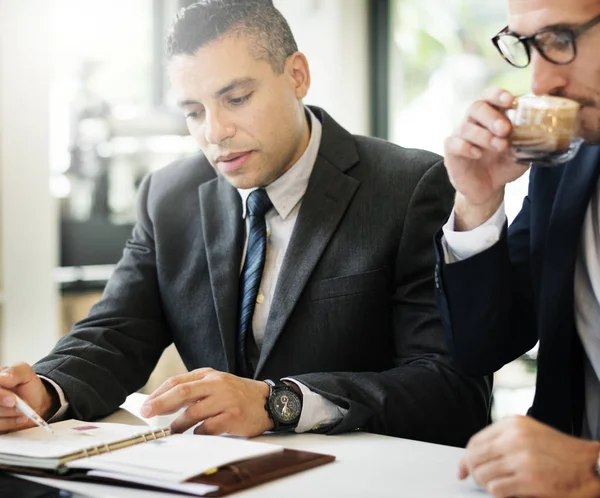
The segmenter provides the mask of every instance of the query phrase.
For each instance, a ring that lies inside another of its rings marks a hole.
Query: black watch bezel
[[[281,381],[274,381],[270,379],[263,380],[269,387],[269,394],[266,400],[265,409],[270,419],[273,421],[274,427],[271,431],[274,432],[288,432],[292,431],[297,427],[300,417],[302,409],[302,396],[297,393],[291,386]],[[290,423],[282,420],[272,406],[276,397],[280,396],[283,392],[288,393],[289,396],[296,399],[300,407],[297,415]]]

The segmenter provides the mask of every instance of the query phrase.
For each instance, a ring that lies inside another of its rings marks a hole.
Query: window
[[[374,88],[381,84],[377,77],[387,79],[386,94],[374,93],[375,107],[380,112],[374,119],[376,133],[402,146],[426,149],[443,155],[443,142],[463,118],[470,104],[479,98],[487,86],[499,86],[517,95],[529,92],[529,70],[513,68],[502,59],[491,42],[491,38],[506,24],[506,0],[390,0],[373,3],[372,17],[379,21],[372,36],[376,46],[382,47],[381,32],[386,33],[383,45],[387,44],[387,56],[381,61],[381,53],[374,49],[375,77]],[[495,398],[493,417],[497,418],[510,413],[523,413],[529,407],[534,393],[535,361],[531,357],[510,363],[496,375]],[[527,189],[528,176],[524,176],[507,187],[505,199],[507,214],[511,222],[519,211]],[[382,16],[381,9],[387,10],[387,16]]]
[[[105,0],[101,2],[83,2],[79,0],[55,0],[52,20],[53,76],[51,104],[51,193],[60,199],[61,235],[61,266],[81,266],[117,263],[136,217],[136,192],[142,178],[151,171],[197,150],[196,144],[188,134],[182,114],[167,102],[165,76],[164,46],[166,31],[176,10],[184,4],[183,0]]]
[[[388,118],[389,140],[406,147],[424,148],[442,154],[444,141],[463,117],[469,105],[480,96],[488,86],[498,86],[517,94],[527,93],[529,89],[529,70],[512,68],[498,54],[490,40],[506,23],[506,0],[491,0],[484,2],[477,0],[391,0],[389,6],[390,24],[389,57],[389,105]],[[506,199],[507,213],[511,221],[518,212],[527,189],[527,175],[508,187]]]

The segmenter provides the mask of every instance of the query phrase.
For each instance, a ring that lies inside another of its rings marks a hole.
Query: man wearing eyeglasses
[[[467,374],[487,375],[531,349],[539,339],[538,372],[535,398],[528,417],[509,417],[481,431],[471,439],[459,469],[459,478],[470,476],[495,497],[588,497],[600,495],[600,190],[600,0],[508,0],[509,25],[491,40],[507,62],[519,68],[530,67],[532,92],[571,98],[581,104],[580,133],[586,143],[573,161],[555,168],[532,167],[528,193],[518,217],[508,229],[503,202],[505,185],[523,175],[529,168],[514,162],[507,141],[512,128],[503,111],[512,106],[515,97],[502,89],[492,89],[471,106],[463,122],[445,144],[446,168],[457,192],[452,216],[436,237],[436,292],[445,330],[455,357]]]

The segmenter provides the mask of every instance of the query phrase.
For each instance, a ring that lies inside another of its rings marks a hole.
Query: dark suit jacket
[[[278,280],[255,377],[261,379],[291,376],[349,411],[342,421],[327,431],[335,433],[361,428],[380,433],[460,445],[487,422],[490,387],[484,379],[467,377],[457,372],[446,348],[434,300],[432,235],[451,209],[453,194],[439,156],[422,151],[406,150],[380,140],[352,136],[320,109],[312,109],[323,123],[322,143]],[[240,196],[230,184],[216,174],[203,155],[177,162],[148,176],[140,188],[138,222],[100,302],[34,369],[54,380],[66,390],[74,416],[85,419],[102,416],[115,410],[128,394],[143,386],[164,348],[174,341],[188,369],[207,367],[235,373],[235,346],[239,277],[244,238]]]
[[[532,348],[539,339],[538,368],[536,392],[530,415],[567,433],[578,435],[581,430],[584,397],[582,346],[575,328],[574,309],[574,275],[577,252],[580,245],[582,224],[592,194],[596,191],[600,164],[600,147],[584,146],[573,162],[557,168],[532,167],[528,192],[519,215],[497,244],[486,251],[464,261],[448,265],[444,264],[440,243],[441,233],[437,235],[436,293],[446,335],[457,360],[465,372],[475,375],[489,374]]]

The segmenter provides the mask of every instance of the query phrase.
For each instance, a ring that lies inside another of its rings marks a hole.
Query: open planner
[[[231,437],[204,436],[188,434],[170,434],[169,429],[150,429],[146,427],[111,423],[91,423],[74,420],[52,423],[53,435],[38,427],[0,436],[0,470],[41,476],[129,485],[151,489],[172,491],[199,496],[221,496],[284,476],[333,461],[334,456],[286,449],[279,446]]]

